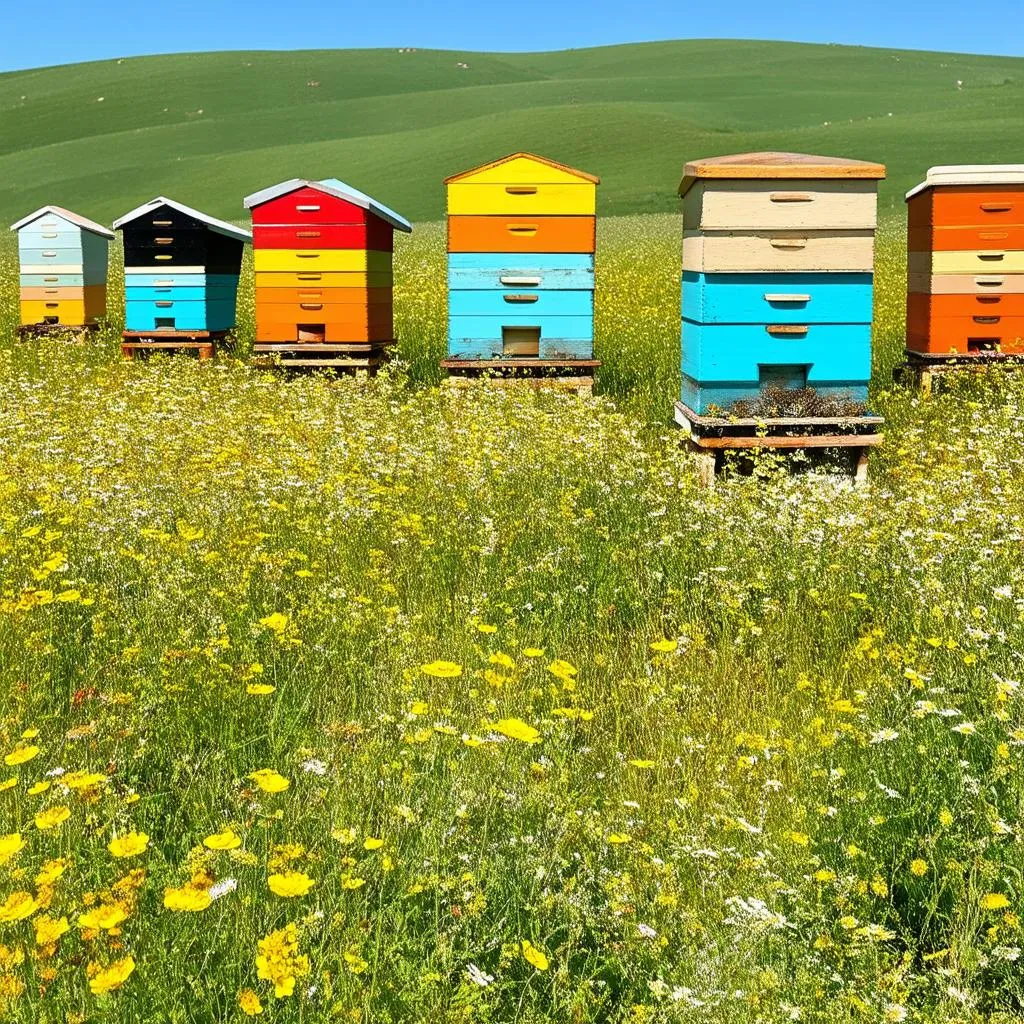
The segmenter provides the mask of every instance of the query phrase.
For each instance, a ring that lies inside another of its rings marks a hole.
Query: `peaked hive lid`
[[[17,231],[45,215],[49,213],[60,217],[87,231],[111,240],[116,237],[109,229],[91,220],[64,208],[54,205],[47,205],[37,210],[11,225],[11,231]]]
[[[458,173],[445,178],[443,184],[448,185],[469,178],[516,160],[532,161],[567,175],[573,176],[593,184],[600,184],[600,177],[562,163],[525,151],[519,151],[495,160]]]
[[[885,165],[852,159],[787,152],[768,151],[720,156],[690,161],[685,164],[679,191],[683,195],[698,179],[881,179],[886,175]]]
[[[906,194],[908,200],[930,188],[945,185],[994,185],[1001,184],[1024,185],[1024,164],[991,165],[948,165],[932,167],[927,172],[925,180]]]
[[[296,178],[271,186],[245,197],[243,201],[245,208],[250,209],[303,188],[311,188],[351,203],[373,214],[397,229],[407,233],[412,231],[412,224],[397,213],[358,189],[336,178],[317,180]]]
[[[210,216],[186,205],[160,196],[132,210],[115,221],[112,227],[119,229],[142,216],[163,206],[167,206],[202,222],[211,230],[219,234],[244,242],[251,242],[251,232]]]

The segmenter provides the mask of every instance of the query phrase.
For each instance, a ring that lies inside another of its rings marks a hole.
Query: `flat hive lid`
[[[1024,164],[995,164],[991,165],[947,165],[932,167],[927,172],[925,180],[906,194],[907,201],[930,188],[938,186],[980,186],[1009,184],[1014,185],[1024,185]]]
[[[886,173],[885,165],[860,160],[786,152],[771,151],[729,155],[696,160],[685,163],[679,194],[684,194],[698,179],[883,179]]]

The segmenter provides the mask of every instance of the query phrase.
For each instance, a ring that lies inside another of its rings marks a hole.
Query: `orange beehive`
[[[967,165],[930,168],[925,181],[908,193],[908,262],[907,347],[910,352],[933,356],[949,355],[1024,354],[1024,164],[1020,165]]]
[[[254,354],[279,358],[284,364],[374,369],[383,359],[386,348],[394,342],[392,291],[393,283],[393,231],[411,231],[411,225],[393,211],[335,178],[321,181],[294,179],[246,197],[244,203],[253,212],[256,330]]]

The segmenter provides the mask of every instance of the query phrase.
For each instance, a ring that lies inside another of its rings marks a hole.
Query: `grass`
[[[0,334],[0,822],[0,993],[5,1021],[234,1022],[261,1006],[266,1020],[675,1022],[1020,1021],[1022,664],[1024,601],[1019,508],[1024,494],[1024,380],[991,372],[926,400],[887,384],[902,338],[903,239],[891,222],[880,233],[874,407],[888,419],[869,490],[830,477],[778,474],[767,457],[756,473],[703,492],[667,418],[678,384],[678,220],[667,217],[604,218],[599,243],[599,397],[436,387],[445,327],[441,225],[419,230],[397,253],[402,369],[370,382],[261,375],[240,360],[120,362],[115,324],[88,345],[12,341],[14,249],[0,255],[4,320]],[[240,356],[251,336],[251,296],[242,297]]]
[[[294,175],[340,176],[415,220],[435,220],[444,210],[443,176],[517,149],[531,149],[602,175],[601,214],[672,213],[681,165],[686,159],[747,150],[784,148],[885,161],[890,171],[881,193],[882,210],[901,210],[903,195],[932,163],[1013,162],[1024,126],[1024,59],[757,41],[695,40],[528,54],[376,50],[188,54],[109,61],[0,74],[0,216],[11,221],[43,203],[59,202],[107,222],[156,194],[166,194],[225,218],[243,218],[242,196]]]

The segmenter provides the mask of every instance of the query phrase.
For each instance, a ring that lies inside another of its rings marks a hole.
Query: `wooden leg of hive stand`
[[[715,485],[717,458],[715,450],[709,450],[694,446],[694,452],[697,462],[697,473],[700,486],[706,489],[713,489]]]
[[[855,486],[867,486],[869,475],[869,447],[863,447],[854,450],[856,458],[855,464],[854,479]]]
[[[933,374],[930,368],[922,367],[917,372],[917,376],[919,389],[923,395],[928,396],[932,395],[933,385]]]

